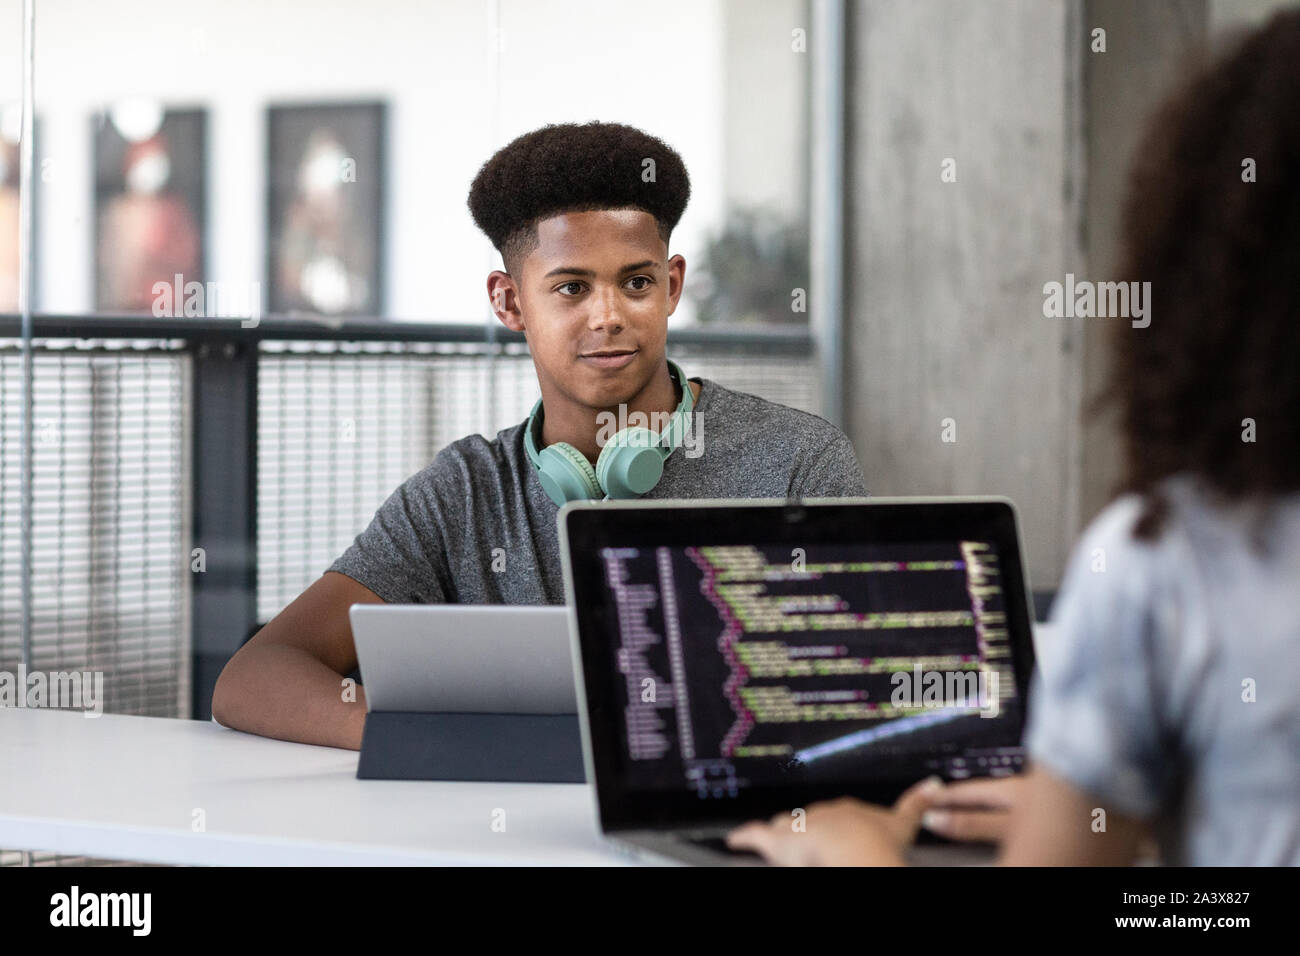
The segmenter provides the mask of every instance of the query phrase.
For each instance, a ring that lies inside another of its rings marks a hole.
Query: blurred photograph
[[[150,312],[158,294],[154,287],[159,281],[174,286],[178,275],[183,277],[180,284],[204,281],[204,228],[206,205],[206,114],[200,110],[166,110],[160,104],[146,101],[125,101],[110,108],[95,121],[96,307],[105,311]]]
[[[11,104],[0,107],[0,312],[16,312],[19,305],[19,238],[20,234],[19,195],[20,154],[19,149],[20,131],[20,115],[17,107]]]
[[[382,104],[342,104],[305,107],[275,107],[268,112],[269,163],[268,168],[268,295],[270,312],[381,316],[383,309],[382,250],[385,109]]]

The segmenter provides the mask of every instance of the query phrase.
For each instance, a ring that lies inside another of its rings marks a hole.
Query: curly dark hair
[[[1150,282],[1151,322],[1145,329],[1119,323],[1111,344],[1112,374],[1102,402],[1118,408],[1126,471],[1118,490],[1140,494],[1145,503],[1133,534],[1139,538],[1157,538],[1169,507],[1158,487],[1167,476],[1189,472],[1222,502],[1260,502],[1300,488],[1300,11],[1281,12],[1212,61],[1199,67],[1156,113],[1136,153],[1123,215],[1122,280]],[[1254,421],[1255,442],[1245,441],[1246,418]]]
[[[536,222],[551,215],[580,211],[637,208],[656,218],[662,239],[667,243],[687,204],[690,193],[689,177],[680,155],[664,142],[633,127],[614,123],[591,122],[584,124],[552,124],[519,136],[485,162],[472,182],[467,203],[475,221],[502,255],[508,273],[516,276],[524,258],[537,246]],[[646,160],[653,160],[653,179],[645,176]]]

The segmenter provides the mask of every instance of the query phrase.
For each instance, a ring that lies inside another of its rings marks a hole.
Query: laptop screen
[[[745,806],[847,793],[889,800],[906,785],[934,772],[948,779],[1019,771],[1026,682],[1031,660],[1026,601],[1012,514],[1004,503],[932,503],[797,506],[739,505],[669,512],[657,507],[658,532],[621,509],[582,516],[600,526],[574,580],[589,706],[599,706],[596,777],[610,776],[615,799],[644,797],[647,805],[710,805],[692,815],[725,816]]]

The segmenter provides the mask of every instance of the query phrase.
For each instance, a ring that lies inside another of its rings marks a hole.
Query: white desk
[[[228,730],[208,722],[111,715],[88,719],[78,712],[0,708],[0,847],[143,862],[202,865],[614,865],[631,862],[598,839],[592,795],[585,785],[356,780],[356,752],[272,740]],[[915,847],[910,858],[921,865],[981,865],[993,861],[987,847]],[[505,832],[493,832],[492,821],[496,810],[505,810]],[[195,809],[205,811],[205,832],[192,830]]]
[[[225,865],[434,865],[438,864],[617,865],[628,860],[602,843],[596,833],[594,801],[586,785],[356,780],[356,752],[277,741],[228,730],[208,722],[108,715],[90,719],[77,712],[0,708],[0,847],[158,863]],[[988,863],[992,854],[975,848],[922,847],[912,857],[918,863]],[[495,810],[505,810],[505,832],[491,829]],[[204,810],[206,832],[192,830],[195,809]],[[1035,643],[1050,646],[1040,625]]]
[[[0,712],[0,846],[146,862],[225,865],[392,865],[481,864],[612,865],[626,861],[598,839],[592,796],[585,785],[559,784],[458,783],[356,780],[356,752],[272,740],[228,730],[207,722],[110,715],[89,719],[76,712],[2,708]],[[206,832],[192,831],[194,809],[206,811]],[[505,832],[492,832],[493,811],[505,810]]]

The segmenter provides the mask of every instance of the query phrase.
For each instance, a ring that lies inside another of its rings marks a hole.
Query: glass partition
[[[584,0],[430,0],[207,2],[35,0],[31,223],[23,249],[30,265],[30,321],[19,315],[23,0],[0,0],[0,672],[78,670],[103,676],[103,712],[206,720],[216,675],[242,642],[315,579],[365,525],[389,492],[451,440],[520,422],[539,393],[523,338],[500,328],[486,301],[485,275],[503,264],[466,209],[468,186],[482,163],[513,137],[551,122],[619,121],[661,137],[684,157],[693,196],[670,246],[687,259],[686,292],[670,323],[670,351],[693,374],[816,412],[820,385],[808,317],[811,146],[807,0],[669,0],[654,8]],[[0,863],[59,861],[54,854],[0,852]]]

